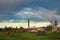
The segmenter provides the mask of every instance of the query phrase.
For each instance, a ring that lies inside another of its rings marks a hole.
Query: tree
[[[52,31],[52,27],[54,26],[47,26],[46,29],[46,31]]]
[[[20,27],[20,30],[23,30],[23,27]]]

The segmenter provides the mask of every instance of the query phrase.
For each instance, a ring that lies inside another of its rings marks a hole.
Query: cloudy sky
[[[5,26],[9,24],[10,25],[14,26],[15,25],[15,26],[19,24],[20,25],[22,26],[22,25],[25,25],[26,26],[27,25],[27,20],[29,18],[31,22],[31,24],[33,24],[33,27],[35,22],[35,26],[38,26],[39,25],[40,27],[41,23],[43,23],[45,25],[48,24],[48,22],[52,23],[53,25],[55,19],[57,19],[58,23],[60,23],[60,0],[0,0],[0,24],[1,26]],[[16,23],[17,23],[17,24]],[[13,24],[14,24],[14,25]],[[16,25],[15,24],[16,24]],[[40,24],[40,25],[39,25]],[[32,25],[31,26],[32,26]]]

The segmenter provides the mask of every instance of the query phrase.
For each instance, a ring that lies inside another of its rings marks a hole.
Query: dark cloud
[[[20,10],[18,9],[26,6],[32,2],[34,0],[0,0],[0,10],[8,10],[8,9],[13,11],[14,10]]]
[[[45,0],[46,1],[42,0],[0,0],[0,21],[3,20],[12,20],[10,19],[17,20],[26,20],[28,18],[22,18],[24,17],[20,15],[20,17],[17,17],[14,15],[18,14],[16,13],[24,9],[25,8],[30,7],[28,8],[36,9],[38,7],[42,7],[46,8],[50,10],[51,9],[57,9],[55,8],[59,9],[60,7],[59,8],[60,4],[58,0],[57,2],[53,0],[47,0],[49,1]],[[31,16],[30,17],[32,21],[40,21],[43,20],[39,18],[34,16],[35,17]],[[60,14],[59,12],[56,14]],[[20,13],[20,14],[24,15],[21,13]]]

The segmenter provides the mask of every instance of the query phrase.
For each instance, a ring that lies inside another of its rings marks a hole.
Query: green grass
[[[12,37],[7,38],[3,35],[5,34],[0,34],[0,40],[60,40],[59,37],[60,39],[60,34],[47,34],[42,36],[38,36],[37,33],[29,33],[28,32],[24,33],[16,34],[16,33],[11,36]]]

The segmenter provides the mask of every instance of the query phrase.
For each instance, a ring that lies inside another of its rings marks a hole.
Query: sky
[[[31,26],[38,26],[38,25],[41,26],[42,25],[43,26],[43,25],[48,25],[50,23],[50,24],[54,24],[54,20],[56,19],[58,21],[58,23],[60,23],[60,0],[0,0],[0,27],[2,27],[3,26],[4,27],[4,26],[23,26],[23,27],[26,27],[27,26],[27,19],[30,19],[30,22],[31,22]],[[44,24],[42,25],[42,24]],[[24,26],[23,25],[24,25]]]

